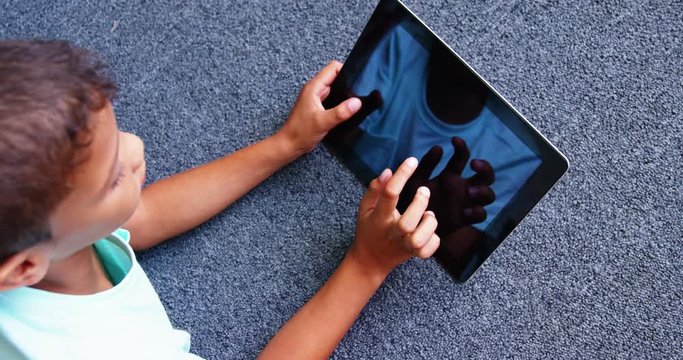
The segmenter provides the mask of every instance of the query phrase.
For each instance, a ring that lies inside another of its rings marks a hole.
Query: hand
[[[441,173],[433,179],[429,179],[431,174],[441,159],[443,152],[442,148],[437,145],[432,147],[426,154],[415,172],[408,181],[406,186],[401,195],[398,208],[402,209],[407,207],[410,200],[421,185],[429,188],[432,194],[428,209],[434,212],[439,222],[438,235],[443,237],[464,226],[482,222],[486,219],[487,215],[484,206],[492,203],[495,199],[495,194],[490,186],[495,181],[495,172],[487,161],[479,159],[471,161],[470,165],[476,174],[466,179],[460,176],[470,157],[468,148],[464,140],[458,137],[453,137],[452,142],[455,152],[447,165]]]
[[[361,107],[362,103],[358,98],[349,98],[334,108],[326,110],[321,103],[327,98],[331,90],[331,85],[342,67],[341,63],[337,61],[332,61],[309,81],[304,85],[294,106],[287,120],[277,135],[283,139],[291,150],[298,156],[312,151],[328,132],[338,124],[351,118]]]
[[[399,196],[405,184],[417,167],[417,160],[409,157],[398,169],[393,176],[388,168],[377,178],[372,181],[366,194],[360,203],[356,231],[356,239],[349,252],[348,256],[363,264],[364,268],[377,274],[385,276],[395,267],[414,256],[429,258],[439,246],[440,238],[434,233],[438,224],[436,218],[432,212],[426,210],[430,196],[429,191],[425,186],[417,189],[414,198],[402,215],[396,208]]]

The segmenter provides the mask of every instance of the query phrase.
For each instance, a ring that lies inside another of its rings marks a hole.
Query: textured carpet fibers
[[[681,42],[683,5],[680,1],[483,1],[408,0],[407,4],[568,156],[572,169],[467,284],[457,285],[432,261],[409,261],[391,274],[334,354],[334,358],[683,358],[683,243],[681,229],[683,201],[682,86],[683,71]],[[45,1],[5,0],[0,3],[0,38],[62,38],[104,54],[122,88],[115,106],[121,128],[139,134],[145,142],[150,182],[229,153],[272,134],[283,123],[301,85],[331,59],[345,59],[377,2],[316,0],[286,1]],[[353,238],[355,210],[364,188],[323,146],[287,167],[206,224],[141,255],[141,261],[159,293],[175,326],[193,334],[193,351],[209,359],[253,358],[283,323],[321,286],[338,264]]]

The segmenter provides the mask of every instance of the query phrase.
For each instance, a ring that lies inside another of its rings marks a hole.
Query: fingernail
[[[427,197],[431,196],[430,195],[430,191],[428,187],[423,186],[419,188],[418,187],[418,192],[419,192],[423,195]]]
[[[468,190],[467,190],[470,197],[476,196],[478,192],[477,188],[473,187],[469,187]]]
[[[386,169],[380,174],[379,179],[382,183],[383,182],[387,180],[390,176],[391,172],[389,169]]]
[[[352,98],[348,101],[347,106],[350,111],[355,113],[356,112],[360,109],[362,104],[359,98]]]
[[[412,168],[416,168],[418,164],[418,160],[415,158],[413,157],[411,157],[406,160],[406,165]]]
[[[463,210],[464,215],[470,217],[473,215],[473,210],[471,208],[467,208]]]

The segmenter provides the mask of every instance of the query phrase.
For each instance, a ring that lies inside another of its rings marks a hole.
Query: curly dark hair
[[[67,176],[77,164],[76,157],[77,150],[87,148],[88,141],[90,114],[103,108],[116,95],[117,87],[108,75],[103,61],[97,55],[71,45],[67,41],[8,40],[0,42],[0,262],[14,254],[51,238],[49,218],[57,206],[71,191],[67,183]]]

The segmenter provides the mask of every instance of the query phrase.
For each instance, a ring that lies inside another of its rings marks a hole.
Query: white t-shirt
[[[3,360],[20,359],[198,359],[197,355],[189,354],[190,336],[187,332],[174,329],[152,285],[137,261],[130,245],[128,231],[120,229],[106,238],[97,242],[109,251],[98,251],[98,255],[105,266],[109,262],[128,265],[129,271],[121,273],[122,279],[111,289],[91,295],[69,295],[49,292],[28,287],[20,288],[0,293],[0,356]]]

